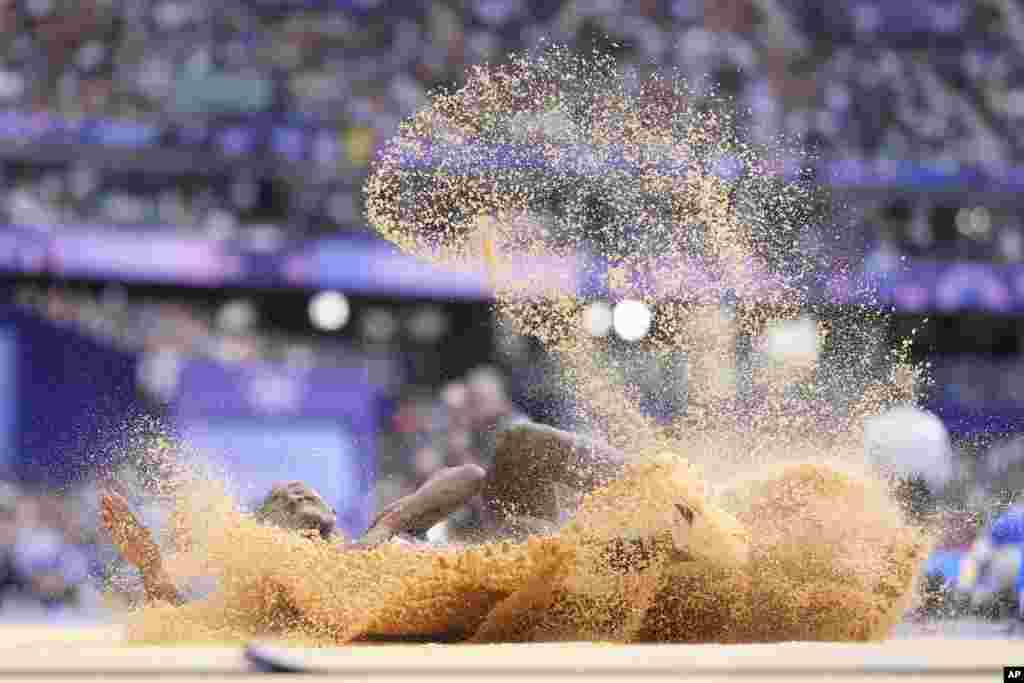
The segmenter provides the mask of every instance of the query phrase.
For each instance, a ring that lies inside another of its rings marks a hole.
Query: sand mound
[[[704,570],[698,566],[674,565],[666,575],[665,583],[640,637],[649,640],[740,642],[800,640],[872,640],[886,637],[911,604],[918,572],[929,549],[925,534],[907,525],[881,482],[822,463],[798,463],[771,467],[756,478],[748,478],[722,494],[722,502],[747,529],[751,539],[749,562],[742,568]]]
[[[517,543],[490,543],[464,548],[438,549],[388,545],[369,551],[344,551],[335,545],[260,525],[237,512],[223,515],[223,528],[206,527],[202,556],[222,582],[216,595],[183,607],[153,606],[132,614],[127,628],[130,642],[238,642],[269,634],[308,644],[345,643],[372,635],[438,634],[480,642],[566,640],[730,642],[793,640],[863,640],[885,637],[906,610],[926,548],[922,535],[904,524],[881,484],[824,464],[796,464],[770,468],[760,478],[744,480],[711,501],[696,469],[681,459],[662,457],[632,464],[621,478],[587,496],[573,520],[558,534]]]

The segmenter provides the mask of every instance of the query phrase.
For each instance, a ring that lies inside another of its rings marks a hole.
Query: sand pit
[[[495,283],[498,316],[513,332],[537,339],[558,365],[563,391],[574,398],[574,423],[632,459],[629,471],[586,494],[569,522],[548,536],[431,551],[394,545],[359,554],[257,524],[239,513],[231,500],[187,487],[195,502],[179,510],[192,530],[197,573],[217,576],[221,589],[209,598],[178,607],[151,605],[126,619],[128,647],[108,655],[114,659],[162,652],[187,666],[189,656],[223,658],[234,667],[245,644],[270,638],[328,648],[268,651],[286,670],[303,669],[373,680],[648,678],[789,680],[827,676],[879,680],[931,675],[958,680],[994,680],[1019,650],[1013,641],[886,640],[909,606],[931,541],[927,531],[910,525],[885,481],[865,468],[861,434],[864,418],[913,399],[914,369],[896,359],[884,370],[865,363],[883,340],[866,324],[853,342],[828,335],[833,320],[822,319],[814,334],[830,340],[829,355],[780,359],[756,350],[750,372],[753,400],[737,403],[736,337],[743,334],[757,346],[770,328],[805,316],[808,302],[786,275],[805,266],[786,225],[804,224],[807,193],[772,181],[769,160],[731,139],[719,114],[686,106],[685,90],[670,80],[653,80],[635,94],[608,63],[556,54],[534,61],[524,58],[508,69],[475,69],[465,89],[437,98],[404,127],[380,160],[367,187],[368,215],[376,230],[409,253],[460,267],[483,260]],[[557,290],[529,297],[503,278],[514,255],[563,257],[600,224],[609,298],[660,298],[655,331],[630,352],[580,332],[585,299]],[[666,424],[645,413],[631,369],[633,360],[668,358],[687,353],[689,409]],[[488,144],[521,144],[526,140],[549,156],[543,174],[520,164],[484,172],[452,162],[434,169],[430,150],[461,159]],[[682,266],[698,257],[710,272],[712,284],[665,294],[643,291],[644,275]],[[455,629],[472,644],[379,646],[353,642],[367,636],[436,633]],[[738,184],[718,176],[705,160],[723,155],[744,159],[750,174]],[[623,154],[640,167],[611,174],[609,163]],[[191,649],[196,642],[234,645],[235,650]],[[758,285],[771,278],[781,280],[775,293],[760,292]],[[523,124],[522,112],[559,126]],[[745,299],[730,310],[725,294]],[[688,162],[664,167],[665,156]]]
[[[806,641],[878,641],[886,638],[911,604],[917,575],[929,548],[926,537],[905,523],[883,484],[836,467],[815,463],[795,463],[767,469],[713,495],[697,469],[678,457],[664,454],[631,462],[619,478],[586,495],[571,521],[557,532],[520,541],[493,541],[461,547],[434,548],[389,544],[368,550],[341,549],[330,542],[263,525],[238,510],[227,495],[203,495],[182,510],[195,514],[191,567],[205,568],[221,585],[212,595],[180,606],[156,603],[126,615],[127,639],[137,645],[240,645],[270,637],[303,646],[337,646],[374,638],[446,635],[449,640],[476,643],[554,642],[675,643],[734,643]],[[199,484],[181,488],[190,495],[200,493]]]
[[[931,638],[900,639],[874,644],[800,643],[731,646],[719,645],[654,645],[622,646],[580,643],[512,645],[362,645],[314,650],[290,649],[263,643],[247,650],[240,647],[125,647],[116,645],[117,629],[108,626],[76,628],[5,626],[0,629],[3,657],[0,661],[0,678],[83,680],[106,675],[122,680],[191,680],[214,677],[242,680],[263,678],[266,660],[310,672],[371,681],[444,680],[522,680],[653,679],[781,681],[841,676],[845,681],[877,681],[917,679],[999,681],[1003,666],[1021,662],[1020,641]]]

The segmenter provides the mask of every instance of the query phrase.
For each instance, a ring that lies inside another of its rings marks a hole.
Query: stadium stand
[[[812,0],[476,0],[432,2],[365,0],[0,0],[0,223],[70,233],[73,226],[134,236],[147,232],[216,240],[272,254],[305,240],[366,233],[360,190],[375,152],[435,88],[457,86],[467,66],[547,41],[612,50],[626,67],[641,71],[652,65],[678,69],[698,92],[732,97],[751,141],[777,147],[782,169],[809,164],[837,197],[856,196],[862,209],[841,238],[847,259],[866,263],[866,275],[878,284],[880,295],[929,339],[940,319],[949,359],[936,367],[945,395],[936,398],[970,416],[987,410],[1010,433],[1024,408],[1004,359],[1020,353],[1020,335],[962,315],[969,311],[1007,314],[1024,310],[1024,235],[1019,198],[1024,180],[1024,69],[1024,11],[1012,0],[861,0],[841,4]],[[352,347],[254,326],[246,301],[227,301],[218,306],[126,296],[122,288],[68,288],[34,284],[20,288],[19,303],[53,320],[72,324],[117,346],[138,348],[153,359],[143,384],[159,400],[163,362],[186,354],[233,362],[348,363]],[[383,501],[405,493],[470,437],[468,428],[446,430],[460,382],[449,376],[447,386],[401,385],[394,390],[395,423],[383,440],[382,463],[396,473]],[[523,339],[511,339],[505,350],[517,357],[515,386],[542,374],[522,349]],[[1013,337],[1010,348],[996,349],[984,341]]]

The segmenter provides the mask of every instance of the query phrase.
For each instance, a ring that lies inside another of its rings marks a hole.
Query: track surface
[[[899,637],[881,644],[793,643],[743,646],[681,645],[622,646],[580,643],[483,646],[408,645],[365,645],[325,650],[285,649],[269,644],[254,645],[248,651],[235,647],[125,647],[120,644],[120,631],[115,627],[59,628],[36,626],[4,626],[0,630],[0,679],[64,680],[170,681],[208,678],[231,680],[265,680],[268,668],[326,674],[344,680],[386,681],[645,680],[725,681],[801,681],[840,677],[844,681],[903,681],[929,679],[948,681],[1001,681],[1004,665],[1024,665],[1024,641],[997,639],[991,628],[986,639],[969,639],[962,637]],[[952,630],[973,628],[963,624]],[[287,673],[272,678],[291,678]]]

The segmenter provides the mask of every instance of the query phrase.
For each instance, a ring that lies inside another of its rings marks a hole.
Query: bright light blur
[[[339,331],[348,323],[351,312],[349,302],[343,294],[333,291],[325,291],[319,293],[312,298],[309,304],[309,316],[314,326],[325,331]]]
[[[432,305],[418,309],[407,321],[407,328],[410,338],[418,343],[429,344],[435,343],[444,335],[447,330],[448,323],[442,311]]]
[[[611,306],[604,302],[595,302],[586,307],[583,313],[583,324],[585,329],[590,336],[597,337],[605,337],[611,332],[613,325],[613,312]]]
[[[768,328],[766,333],[765,344],[765,349],[769,357],[776,362],[812,362],[818,359],[820,351],[820,344],[816,320],[806,317],[796,320],[780,322]]]
[[[635,300],[623,300],[615,305],[613,312],[613,326],[617,335],[624,340],[630,342],[638,341],[644,338],[650,330],[653,316],[651,311],[645,303]]]
[[[883,471],[905,477],[920,476],[937,492],[954,479],[955,472],[949,433],[940,419],[932,413],[910,406],[900,406],[880,415],[872,416],[865,421],[864,432],[865,451],[871,463]]]

